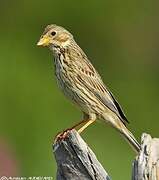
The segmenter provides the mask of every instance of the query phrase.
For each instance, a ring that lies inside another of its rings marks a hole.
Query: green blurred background
[[[92,1],[93,0],[83,1],[60,1],[48,0],[42,1],[34,0],[0,0],[0,95],[0,175],[17,176],[53,176],[55,180],[56,166],[51,147],[54,136],[60,131],[71,126],[81,119],[81,113],[68,101],[64,97],[57,87],[54,75],[53,60],[52,56],[48,49],[38,48],[36,44],[45,26],[51,23],[55,23],[59,25],[63,26],[72,32],[77,42],[84,50],[122,106],[130,122],[129,128],[139,140],[142,133],[145,132],[149,133],[153,136],[159,137],[158,113],[159,69],[159,20],[158,22],[159,13],[158,9],[159,1],[151,0],[140,1],[136,0]],[[135,156],[132,150],[129,146],[119,135],[115,130],[101,123],[96,123],[88,128],[82,135],[82,136],[96,154],[98,158],[113,179],[117,180],[126,180],[130,179],[132,162]]]

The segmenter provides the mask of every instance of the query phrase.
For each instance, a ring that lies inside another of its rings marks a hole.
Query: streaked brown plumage
[[[120,106],[111,93],[104,84],[100,76],[87,57],[80,47],[78,46],[73,37],[72,34],[62,27],[53,24],[46,27],[37,45],[42,46],[48,46],[51,51],[53,52],[55,61],[55,69],[57,81],[61,89],[67,97],[79,107],[82,111],[84,115],[84,126],[78,132],[82,132],[86,127],[97,119],[107,122],[121,133],[128,141],[137,152],[141,149],[139,144],[134,137],[126,127],[127,119],[122,110]]]

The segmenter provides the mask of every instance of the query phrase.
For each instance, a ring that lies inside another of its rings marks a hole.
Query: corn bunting
[[[83,113],[83,121],[82,121],[73,127],[74,128],[78,125],[82,124],[83,126],[77,131],[80,133],[87,127],[97,119],[109,123],[113,127],[121,133],[137,153],[140,149],[140,145],[130,131],[126,128],[126,124],[128,121],[121,108],[119,104],[103,82],[100,76],[89,60],[86,55],[83,51],[77,44],[74,39],[72,34],[68,31],[62,27],[54,24],[47,26],[44,31],[37,45],[40,46],[47,46],[53,52],[54,56],[55,72],[58,84],[60,88],[67,97],[75,104],[76,104]]]

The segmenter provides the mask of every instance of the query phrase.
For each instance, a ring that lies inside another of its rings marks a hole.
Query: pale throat
[[[67,41],[59,42],[53,45],[53,44],[49,46],[49,48],[52,52],[53,51],[54,54],[59,54],[61,51],[61,49],[66,49],[71,45],[71,41],[69,38]]]

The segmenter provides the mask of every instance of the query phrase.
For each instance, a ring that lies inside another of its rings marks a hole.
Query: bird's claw
[[[66,138],[67,138],[68,134],[71,130],[72,129],[67,129],[57,134],[55,138],[55,142],[63,140]]]

